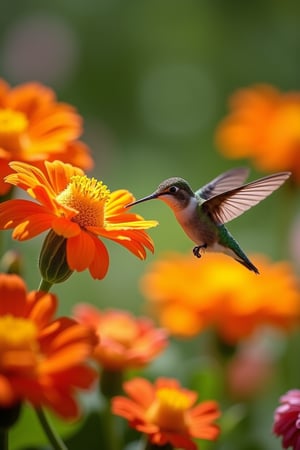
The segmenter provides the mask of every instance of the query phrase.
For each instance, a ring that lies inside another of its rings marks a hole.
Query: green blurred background
[[[251,2],[232,0],[66,0],[10,2],[6,0],[1,4],[0,25],[0,75],[13,85],[27,81],[36,80],[52,87],[60,100],[73,104],[84,118],[84,141],[91,147],[96,163],[93,175],[107,184],[110,189],[127,188],[138,198],[151,193],[162,180],[171,176],[185,177],[195,189],[228,168],[249,163],[242,161],[229,161],[219,154],[214,143],[214,130],[226,113],[228,97],[238,88],[262,82],[270,83],[283,90],[300,90],[300,2],[287,0],[255,0]],[[85,301],[94,303],[101,307],[119,307],[141,313],[146,309],[138,287],[138,281],[148,262],[167,250],[190,251],[192,246],[176,224],[171,212],[160,201],[139,205],[135,210],[148,219],[159,219],[160,226],[150,231],[156,246],[156,254],[143,263],[116,244],[108,242],[111,264],[107,277],[101,282],[92,280],[88,273],[74,274],[65,284],[57,286],[52,290],[60,296],[60,313],[70,314],[73,303]],[[247,252],[263,252],[275,259],[288,256],[288,248],[283,255],[282,248],[288,247],[288,241],[278,244],[282,215],[276,206],[282,194],[279,192],[231,224],[229,228]],[[12,245],[25,255],[25,277],[31,289],[36,288],[40,279],[36,262],[42,239]],[[274,449],[278,443],[271,439],[263,448]],[[265,175],[252,171],[251,177]],[[11,247],[10,233],[6,240]]]

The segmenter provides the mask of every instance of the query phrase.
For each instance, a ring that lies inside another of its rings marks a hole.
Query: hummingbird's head
[[[177,211],[185,208],[189,203],[191,198],[194,197],[194,194],[188,183],[184,179],[177,177],[172,177],[160,183],[158,187],[152,194],[134,202],[126,206],[128,207],[135,205],[139,203],[153,199],[160,199],[172,208],[173,211]]]

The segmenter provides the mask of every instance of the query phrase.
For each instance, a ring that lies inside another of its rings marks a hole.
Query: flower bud
[[[57,235],[53,230],[50,230],[46,237],[42,246],[39,259],[39,268],[43,279],[50,284],[60,283],[66,281],[70,277],[73,272],[69,267],[67,262],[66,255],[66,244],[67,240],[62,236]]]

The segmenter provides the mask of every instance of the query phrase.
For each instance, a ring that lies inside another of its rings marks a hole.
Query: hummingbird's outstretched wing
[[[230,190],[241,186],[249,175],[249,169],[241,167],[232,169],[223,173],[195,192],[195,197],[206,200],[219,194],[226,192]]]
[[[237,217],[264,199],[281,186],[291,174],[290,172],[281,172],[257,180],[246,184],[242,186],[228,191],[210,198],[202,204],[201,208],[208,213],[217,224],[223,224]]]

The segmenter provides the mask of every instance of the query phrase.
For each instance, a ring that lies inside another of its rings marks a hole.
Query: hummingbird
[[[233,258],[251,271],[260,274],[256,266],[251,262],[238,243],[228,230],[224,224],[239,216],[264,199],[281,186],[290,176],[291,172],[280,172],[259,179],[243,185],[250,172],[248,168],[241,167],[232,169],[223,173],[199,189],[194,192],[187,181],[179,177],[169,178],[162,182],[152,194],[126,205],[127,208],[152,199],[160,199],[171,208],[178,222],[186,234],[196,245],[193,249],[193,253],[198,259],[206,250],[212,252],[221,252]]]

